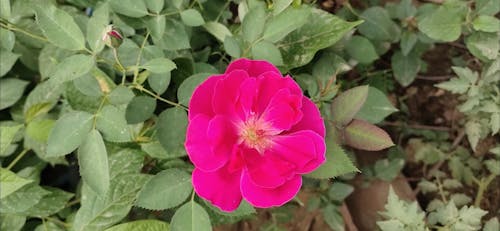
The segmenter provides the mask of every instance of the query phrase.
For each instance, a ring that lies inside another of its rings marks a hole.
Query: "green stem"
[[[94,114],[93,125],[93,129],[96,129],[96,124],[98,115],[101,111],[107,98],[107,95],[104,95],[102,99],[98,108]]]
[[[216,18],[216,19],[213,21],[218,22],[220,18],[223,14],[226,9],[229,5],[231,1],[229,0],[227,0],[227,1]]]
[[[8,165],[6,169],[9,170],[14,166],[15,166],[15,164],[27,154],[30,149],[24,149],[12,162]]]
[[[475,207],[480,207],[480,204],[483,198],[485,192],[489,185],[496,177],[495,173],[488,176],[489,177],[483,178],[477,182],[475,181],[478,185],[478,192],[477,192],[474,204]]]
[[[7,22],[3,23],[0,23],[0,26],[8,30],[12,31],[16,31],[26,35],[33,38],[46,42],[48,42],[48,39],[44,37],[36,35],[18,27],[11,23]]]
[[[135,84],[132,86],[136,89],[146,93],[147,94],[155,98],[156,99],[171,105],[177,107],[181,108],[187,111],[188,111],[188,108],[185,106],[163,98],[152,92],[143,87],[142,85]]]
[[[133,81],[134,85],[136,83],[139,72],[139,68],[138,68],[141,61],[142,55],[142,53],[148,38],[150,34],[149,31],[146,34],[144,39],[141,45],[136,61],[136,65],[134,72]]]
[[[126,76],[126,70],[120,61],[118,55],[117,50],[116,48],[112,48],[114,57],[115,59],[116,64],[117,64],[120,69],[120,70],[122,73],[122,78],[121,85],[123,85],[125,84]]]
[[[65,227],[66,228],[71,226],[69,224],[64,222],[57,219],[56,219],[49,217],[42,217],[42,221],[44,219],[48,221],[50,221],[57,224],[58,225]]]

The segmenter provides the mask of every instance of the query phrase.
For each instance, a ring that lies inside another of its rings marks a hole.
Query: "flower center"
[[[253,118],[251,118],[241,124],[240,128],[239,139],[239,143],[243,143],[249,147],[255,149],[262,154],[265,150],[267,148],[272,144],[271,139],[273,134],[272,133],[269,125],[263,121]]]

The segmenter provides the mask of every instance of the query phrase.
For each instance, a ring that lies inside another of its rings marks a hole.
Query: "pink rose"
[[[243,59],[238,59],[230,64],[224,74],[211,76],[195,89],[189,105],[189,124],[187,130],[185,147],[189,156],[195,167],[192,177],[193,186],[198,195],[224,211],[234,211],[244,197],[252,206],[263,208],[282,205],[291,200],[298,192],[302,183],[301,174],[311,173],[325,161],[325,127],[319,111],[312,101],[305,97],[297,83],[289,76],[283,77],[277,68],[268,62]]]

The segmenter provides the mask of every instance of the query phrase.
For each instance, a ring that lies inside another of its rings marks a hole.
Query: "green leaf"
[[[410,203],[399,199],[391,186],[389,190],[387,201],[385,205],[385,211],[379,213],[387,220],[383,221],[378,221],[377,224],[381,229],[385,231],[394,230],[425,230],[426,226],[425,220],[425,213],[420,210],[416,201]]]
[[[255,59],[266,60],[272,63],[277,66],[279,66],[283,65],[283,59],[281,55],[280,50],[273,43],[266,41],[260,41],[251,48],[253,58]]]
[[[418,38],[418,37],[417,33],[409,31],[404,31],[402,34],[400,44],[401,49],[401,53],[405,56],[407,56],[413,48],[417,42]]]
[[[94,66],[94,61],[93,57],[87,55],[77,54],[64,59],[62,62],[57,65],[52,75],[49,80],[55,84],[61,84],[68,81],[74,80],[88,73]]]
[[[26,217],[12,214],[0,214],[0,230],[19,231],[24,225],[26,221]]]
[[[487,32],[496,32],[500,31],[500,20],[492,16],[485,15],[481,15],[479,16],[473,20],[472,25],[475,30]]]
[[[354,191],[354,187],[348,184],[347,184],[340,182],[335,182],[330,188],[328,191],[328,197],[332,200],[339,202],[343,202],[345,198],[346,198]]]
[[[305,175],[312,178],[322,179],[333,178],[345,174],[359,171],[340,146],[341,145],[336,144],[332,136],[328,133],[325,139],[326,145],[326,161],[317,169],[311,173]]]
[[[157,40],[161,40],[164,33],[165,33],[166,27],[166,19],[164,15],[159,15],[152,17],[148,17],[144,19],[144,22],[146,26],[150,32],[152,37],[157,41]]]
[[[263,35],[263,39],[274,43],[279,41],[284,38],[288,34],[304,25],[308,19],[311,15],[311,11],[304,4],[302,7],[298,8],[291,7],[286,9],[278,15],[272,17],[266,25]]]
[[[0,213],[5,213],[21,215],[26,211],[38,203],[45,195],[50,194],[50,192],[37,185],[33,183],[34,184],[28,184],[23,187],[19,189],[15,192],[1,199],[0,202],[2,206],[0,206]]]
[[[162,210],[175,207],[181,204],[190,196],[192,189],[191,178],[190,174],[178,169],[168,169],[158,173],[149,181],[139,193],[138,197],[135,204],[140,207],[153,210]]]
[[[170,19],[166,19],[165,25],[165,29],[159,38],[153,38],[154,43],[164,49],[169,50],[173,50],[186,49],[191,47],[189,43],[190,39],[187,32],[185,27],[182,23],[177,20]]]
[[[354,119],[345,129],[344,135],[345,143],[350,146],[358,149],[372,151],[376,151],[384,149],[390,147],[394,145],[389,135],[383,130],[378,127],[367,122],[366,121]]]
[[[226,26],[220,23],[212,21],[213,22],[209,22],[205,23],[204,28],[212,35],[217,39],[222,42],[224,41],[226,36],[232,36],[232,34]]]
[[[32,180],[25,179],[16,175],[15,173],[3,168],[0,168],[0,186],[1,184],[0,191],[0,199],[2,199],[9,195],[13,193],[27,184],[32,182]],[[3,137],[3,132],[2,135]]]
[[[76,111],[65,114],[57,120],[55,125],[50,134],[48,139],[47,150],[47,157],[56,157],[65,155],[75,150],[86,139],[87,135],[92,129],[92,124],[94,116],[89,113],[80,111]]]
[[[182,20],[185,25],[194,27],[203,25],[205,22],[202,16],[197,10],[193,9],[189,9],[182,11],[180,14]]]
[[[1,77],[8,73],[7,72],[11,70],[12,67],[20,56],[20,54],[16,54],[11,52],[12,51],[4,50],[3,48],[1,49],[0,50],[0,77]]]
[[[223,43],[226,53],[235,58],[239,58],[241,55],[242,49],[241,51],[240,45],[236,39],[234,37],[230,36],[226,36]]]
[[[485,223],[483,231],[495,231],[500,230],[500,224],[498,218],[494,217],[493,217]]]
[[[43,58],[39,58],[38,61],[39,71],[43,79],[45,79],[52,75],[57,68],[59,63],[60,63],[66,58],[74,54],[74,51],[70,51],[56,46],[48,42],[42,49],[38,57],[45,57]]]
[[[15,39],[15,35],[13,32],[3,28],[0,28],[0,49],[2,49],[2,48],[8,51],[12,51],[13,47],[14,49]],[[0,73],[2,73],[1,71]]]
[[[475,11],[480,15],[488,15],[493,16],[499,12],[500,12],[500,1],[498,0],[476,0],[475,3]]]
[[[399,111],[392,104],[384,94],[384,93],[377,89],[373,87],[369,87],[368,94],[365,102],[361,108],[355,116],[355,118],[359,119],[364,120],[371,123],[377,123],[381,122],[389,115],[393,113]]]
[[[391,59],[391,63],[395,79],[404,87],[405,87],[412,83],[416,77],[418,72],[420,68],[420,62],[419,57],[413,54],[408,54],[410,55],[405,56],[400,52],[396,52]]]
[[[273,15],[277,15],[279,14],[286,9],[287,9],[288,5],[289,7],[291,3],[292,5],[293,0],[277,0],[273,1]]]
[[[128,124],[134,124],[142,122],[150,118],[153,114],[156,107],[156,100],[153,98],[146,96],[136,96],[131,100],[127,106],[126,111],[125,117]]]
[[[379,57],[373,45],[369,40],[364,37],[355,35],[349,41],[346,46],[346,50],[349,55],[360,63],[365,64],[369,64],[378,59]]]
[[[184,105],[188,105],[192,95],[196,87],[197,87],[210,76],[210,74],[204,73],[199,73],[191,76],[184,80],[179,87],[177,93],[177,97],[179,101],[180,104]]]
[[[381,7],[375,6],[377,7],[371,7],[366,10],[361,14],[361,18],[365,21],[357,27],[359,32],[366,37],[373,40],[386,41],[396,41],[399,39],[401,31],[397,24],[391,20],[387,10]]]
[[[500,39],[499,35],[496,33],[476,32],[465,38],[465,43],[469,51],[475,56],[484,61],[493,60],[498,56],[498,52],[500,48],[500,43],[498,42]]]
[[[169,224],[165,222],[157,220],[139,220],[137,221],[129,222],[120,224],[107,229],[104,231],[137,231],[141,230],[154,231],[168,231],[169,229]]]
[[[255,41],[259,38],[260,38],[264,29],[266,18],[266,13],[264,8],[260,7],[254,7],[246,14],[241,25],[242,29],[242,36],[244,40],[251,43]]]
[[[101,134],[95,129],[90,132],[85,140],[81,145],[78,150],[78,154],[79,170],[82,177],[83,182],[89,186],[97,195],[105,195],[109,188],[110,179],[107,152]]]
[[[15,137],[18,132],[23,126],[22,124],[18,124],[20,125],[8,126],[0,126],[0,135],[1,133],[0,140],[0,153],[3,153],[8,149],[10,145],[13,141]]]
[[[5,79],[0,79],[0,110],[2,110],[11,106],[15,104],[23,95],[23,93],[26,87],[29,83],[29,82],[22,80],[14,78],[3,78]]]
[[[118,86],[108,95],[108,99],[111,104],[117,105],[128,104],[134,97],[135,96],[131,89],[127,88],[129,87],[122,86]]]
[[[380,179],[389,182],[393,181],[400,173],[402,169],[404,166],[405,162],[403,159],[399,158],[394,158],[396,159],[382,159],[375,162],[374,168],[375,176]]]
[[[156,13],[160,13],[164,6],[165,2],[164,0],[149,0],[144,2],[146,3],[148,9]]]
[[[462,24],[463,20],[462,15],[454,8],[450,6],[446,5],[442,5],[436,10],[428,15],[418,22],[418,29],[422,32],[428,36],[433,39],[442,41],[447,42],[455,41],[460,37]]]
[[[345,34],[361,22],[347,22],[327,12],[312,7],[308,9],[312,12],[309,20],[303,26],[287,35],[286,37],[276,44],[281,52],[286,69],[289,69],[305,65],[311,61],[317,51],[335,44]]]
[[[185,204],[177,210],[172,218],[170,226],[172,231],[211,231],[212,229],[209,217],[206,211],[200,205],[193,201],[192,201]]]
[[[92,50],[96,53],[98,53],[103,50],[105,44],[103,40],[103,33],[105,33],[105,30],[109,23],[109,6],[106,1],[96,7],[94,13],[93,11],[92,17],[88,20],[86,32],[86,36],[87,42]],[[149,2],[151,1],[146,1]]]
[[[187,116],[184,110],[176,107],[164,110],[159,116],[157,124],[157,135],[158,139],[167,152],[172,153],[184,148],[185,134],[187,127]]]
[[[156,58],[148,61],[143,65],[141,67],[150,71],[154,73],[164,73],[169,72],[176,68],[176,64],[169,59],[165,58]]]
[[[96,125],[97,129],[102,133],[105,140],[112,142],[129,142],[132,140],[131,136],[127,122],[125,118],[125,109],[122,107],[116,107],[111,105],[107,105],[103,107],[103,108],[97,118]]]
[[[36,16],[37,22],[44,35],[47,37],[48,41],[57,46],[65,49],[72,50],[81,50],[85,48],[85,40],[82,32],[71,16],[66,12],[50,4],[36,3]]]
[[[3,19],[9,20],[11,17],[11,5],[9,0],[1,0],[0,3],[2,6],[2,8],[0,10],[0,17],[5,18]]]
[[[465,125],[465,132],[467,136],[469,142],[472,148],[472,150],[475,150],[481,136],[482,132],[481,133],[482,128],[481,124],[478,121],[474,120],[469,120],[471,121],[467,121]]]
[[[150,178],[149,176],[138,173],[142,167],[143,159],[144,158],[140,151],[129,149],[124,149],[116,153],[111,152],[109,156],[110,180],[111,178],[110,187],[106,195],[98,195],[94,192],[85,183],[82,187],[81,207],[76,214],[73,224],[73,230],[78,231],[84,231],[102,230],[123,219],[128,214],[139,191]]]
[[[113,11],[120,14],[130,17],[135,18],[139,18],[147,15],[148,13],[146,6],[146,5],[143,0],[111,0],[110,5]]]
[[[486,166],[486,167],[490,173],[496,175],[500,175],[500,161],[498,160],[491,159],[489,160],[484,161],[484,163]]]
[[[325,221],[332,230],[344,230],[345,225],[344,224],[343,218],[338,208],[334,205],[330,203],[325,207],[322,210],[323,217]]]
[[[68,103],[71,107],[71,109],[79,111],[83,111],[91,113],[95,113],[98,109],[102,100],[100,96],[89,96],[83,93],[76,87],[74,82],[69,82],[65,84],[65,89],[64,96]]]
[[[338,96],[334,99],[331,105],[331,109],[332,115],[334,121],[341,125],[345,125],[349,123],[361,108],[365,102],[367,98],[369,90],[369,88],[366,84],[365,86],[359,86],[348,90],[344,92]]]
[[[249,217],[253,214],[257,214],[255,208],[243,199],[237,209],[231,212],[227,212],[223,211],[211,204],[211,202],[204,200],[202,200],[204,207],[209,208],[208,212],[210,216],[212,224],[215,225],[220,223],[224,224],[225,223],[234,223],[242,219]]]
[[[171,159],[184,156],[186,155],[186,153],[182,151],[176,152],[167,152],[160,143],[159,141],[155,141],[153,142],[145,143],[141,143],[140,145],[142,150],[152,157],[154,158],[161,159]]]
[[[46,217],[56,213],[65,208],[67,203],[69,199],[73,197],[73,194],[62,190],[57,188],[44,188],[50,193],[43,196],[37,204],[27,210],[23,212],[23,215],[29,216]]]
[[[159,94],[163,94],[167,89],[170,83],[171,79],[171,73],[169,72],[165,72],[167,73],[159,74],[151,74],[148,78],[148,83],[151,88],[157,93]]]

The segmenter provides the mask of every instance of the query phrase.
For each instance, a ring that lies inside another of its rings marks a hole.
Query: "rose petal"
[[[243,58],[242,58],[230,63],[225,72],[225,74],[231,73],[232,71],[237,70],[243,70],[247,72],[249,76],[254,77],[256,77],[263,73],[268,72],[274,72],[280,75],[281,75],[280,71],[272,64],[266,61],[262,60],[251,60]]]
[[[303,174],[311,172],[317,168],[320,164],[324,162],[326,149],[323,137],[312,131],[308,130],[306,130],[278,136],[273,139],[274,142],[273,147],[265,155],[274,155],[296,165],[296,173]]]
[[[199,196],[209,201],[214,205],[224,211],[229,212],[236,210],[241,202],[242,198],[240,190],[240,186],[241,172],[235,172],[231,173],[226,170],[226,166],[214,172],[204,172],[197,168],[194,169],[192,175],[193,185],[194,189]]]
[[[249,79],[248,75],[245,71],[241,70],[235,70],[219,80],[215,86],[215,90],[211,104],[216,115],[217,114],[223,114],[232,117],[237,116],[236,107],[236,103],[238,100],[240,93],[240,86],[244,80]]]
[[[302,119],[303,114],[301,110],[302,104],[302,96],[298,95],[292,95],[288,89],[281,89],[276,93],[270,101],[268,106],[265,110],[261,116],[264,120],[270,124],[275,128],[282,131],[289,129],[295,124]]]
[[[207,137],[210,141],[210,147],[212,148],[212,152],[216,155],[221,155],[229,157],[233,151],[235,145],[236,145],[238,137],[236,131],[235,127],[231,121],[226,117],[221,115],[217,115],[209,122],[207,130]]]
[[[251,181],[249,175],[244,171],[241,178],[241,192],[243,197],[251,204],[256,207],[262,208],[266,208],[274,206],[281,206],[291,200],[297,194],[301,187],[302,183],[302,179],[300,175],[296,175],[282,185],[278,187],[274,188],[263,188],[256,185]]]
[[[262,113],[266,109],[270,102],[270,101],[277,92],[282,89],[288,89],[292,95],[302,95],[302,91],[298,85],[293,79],[288,76],[286,77],[282,77],[281,74],[272,72],[266,72],[262,74],[257,78],[258,84],[258,88],[257,103],[256,108],[258,113]]]
[[[212,143],[207,134],[207,130],[209,126],[210,121],[209,117],[203,114],[197,114],[190,122],[187,128],[186,137],[185,147],[189,157],[191,161],[196,167],[208,172],[210,171],[214,171],[223,166],[228,160],[230,153],[218,152],[214,153],[211,148]]]
[[[201,113],[211,117],[215,114],[214,113],[212,107],[212,99],[217,81],[223,77],[223,75],[216,75],[210,77],[197,87],[195,89],[191,98],[189,105],[189,109],[190,109],[188,114],[189,120],[193,119],[197,114]]]
[[[246,170],[249,176],[253,183],[261,187],[268,188],[274,188],[283,184],[291,177],[293,176],[295,167],[293,164],[287,162],[275,155],[270,155],[262,154],[258,153],[255,149],[250,149],[246,148],[246,150],[242,152],[242,155],[245,160],[246,164]]]
[[[311,100],[304,96],[302,99],[302,108],[301,108],[303,115],[302,119],[288,130],[287,133],[292,133],[297,131],[306,130],[311,130],[317,133],[322,137],[325,137],[325,125],[322,118],[319,110],[315,104]]]

